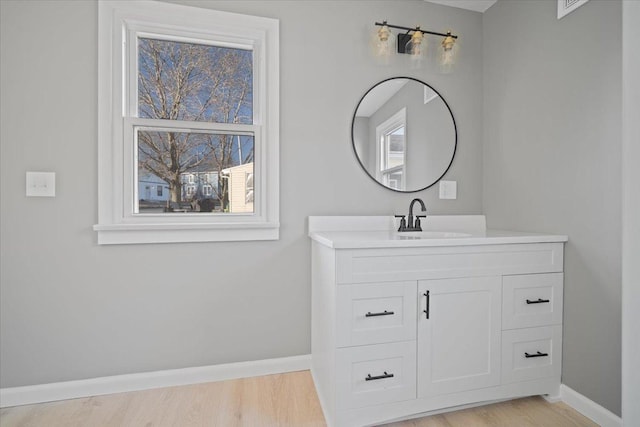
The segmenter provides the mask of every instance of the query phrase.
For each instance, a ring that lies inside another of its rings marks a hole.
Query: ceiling
[[[480,12],[484,12],[498,0],[424,0],[433,3],[470,10]]]

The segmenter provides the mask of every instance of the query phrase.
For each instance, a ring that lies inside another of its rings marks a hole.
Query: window
[[[404,190],[406,182],[405,176],[406,160],[406,109],[404,108],[376,127],[376,135],[379,142],[379,148],[377,152],[377,179],[387,187],[398,190]]]
[[[278,238],[278,131],[279,126],[278,85],[278,20],[157,2],[100,1],[99,7],[99,222],[94,228],[98,233],[98,244],[247,240],[270,240]],[[223,171],[242,171],[252,176],[251,204],[246,193],[242,209],[233,209],[231,203],[239,187],[232,188]],[[156,203],[147,203],[139,191],[143,182],[165,182],[166,193],[158,186]],[[197,209],[201,201],[206,199],[211,209]]]

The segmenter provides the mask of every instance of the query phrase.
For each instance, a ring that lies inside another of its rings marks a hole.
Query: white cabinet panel
[[[502,338],[502,383],[510,383],[555,376],[559,378],[561,371],[562,347],[561,349],[562,329],[561,325],[504,331]]]
[[[563,273],[553,273],[551,274],[542,274],[503,276],[503,329],[513,329],[558,324],[562,324],[563,290]]]
[[[355,347],[337,349],[336,354],[336,399],[339,408],[354,408],[411,399],[416,398],[416,352],[415,341]]]
[[[421,300],[418,330],[418,397],[425,397],[496,385],[500,383],[501,287],[501,277],[488,277],[430,280],[420,281],[418,287]]]
[[[337,297],[337,346],[341,347],[411,340],[415,340],[416,334],[416,281],[401,282],[349,285],[339,287]]]

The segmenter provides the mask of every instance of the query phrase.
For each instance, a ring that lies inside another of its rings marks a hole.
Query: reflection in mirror
[[[379,83],[369,90],[360,101],[354,115],[352,126],[352,138],[354,150],[363,169],[378,183],[392,190],[403,192],[414,192],[430,187],[442,178],[452,163],[456,151],[457,135],[455,121],[448,105],[438,92],[428,85],[416,79],[403,77],[389,79]]]

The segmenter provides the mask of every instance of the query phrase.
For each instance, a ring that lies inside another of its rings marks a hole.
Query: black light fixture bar
[[[419,27],[413,28],[406,27],[389,24],[385,21],[381,22],[383,23],[378,22],[374,22],[376,26],[385,26],[396,29],[404,30],[408,32],[415,31],[419,31],[424,34],[428,34],[440,36],[445,37],[449,36],[455,39],[459,38],[457,35],[453,35],[449,33],[442,33],[425,30],[420,29]]]

